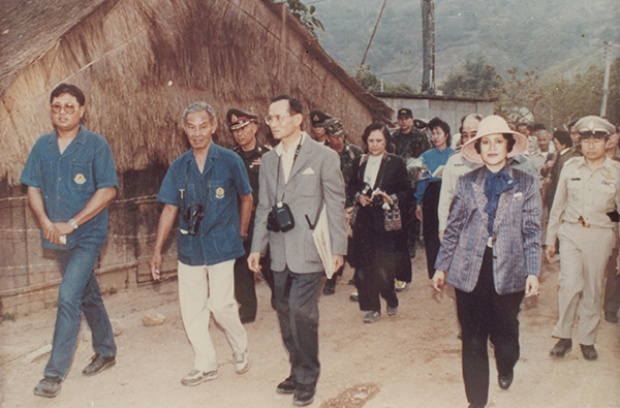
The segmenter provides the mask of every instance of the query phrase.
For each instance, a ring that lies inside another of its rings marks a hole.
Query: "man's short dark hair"
[[[274,103],[283,100],[287,100],[289,103],[289,113],[292,114],[303,114],[302,112],[303,106],[300,100],[296,98],[288,96],[289,95],[280,95],[273,98],[270,103]]]
[[[377,130],[380,130],[384,136],[386,141],[386,150],[391,141],[391,135],[387,127],[384,123],[380,122],[373,122],[368,126],[366,127],[363,133],[362,137],[362,141],[367,145],[367,141],[370,134],[371,133]]]
[[[56,98],[63,94],[68,94],[74,96],[80,105],[80,106],[84,106],[85,102],[85,96],[83,92],[76,85],[62,83],[56,87],[52,92],[50,98],[50,103]]]
[[[553,134],[553,139],[557,139],[559,143],[567,147],[573,147],[573,142],[568,131],[560,130],[555,130]]]
[[[507,142],[507,153],[509,153],[512,151],[516,141],[513,135],[509,133],[504,133],[503,136],[504,138]],[[481,154],[481,142],[482,138],[480,138],[475,142],[474,147],[475,149],[478,154]]]
[[[428,127],[431,131],[435,128],[441,128],[447,137],[446,141],[447,141],[448,148],[451,144],[451,139],[450,126],[444,121],[437,117],[435,117],[428,123]]]

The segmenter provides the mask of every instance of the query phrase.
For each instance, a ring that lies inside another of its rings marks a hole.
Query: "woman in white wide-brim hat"
[[[519,357],[519,323],[517,318],[522,298],[538,294],[541,259],[541,222],[542,204],[537,182],[533,176],[509,166],[507,159],[527,151],[528,141],[525,136],[511,129],[501,116],[489,116],[481,121],[476,136],[463,146],[463,155],[472,162],[485,164],[459,178],[448,221],[435,266],[436,271],[433,277],[433,288],[440,292],[446,282],[456,290],[457,310],[462,332],[462,359],[465,388],[470,407],[483,407],[487,404],[489,383],[488,339],[494,344],[499,388],[508,389],[512,383],[515,365]]]

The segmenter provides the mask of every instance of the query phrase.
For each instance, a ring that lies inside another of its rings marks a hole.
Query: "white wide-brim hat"
[[[515,140],[515,144],[507,156],[510,158],[526,152],[528,148],[528,138],[524,135],[511,129],[510,128],[504,118],[496,115],[492,115],[484,118],[480,123],[475,137],[469,140],[462,148],[462,153],[465,158],[471,162],[476,163],[483,163],[481,156],[475,149],[475,142],[485,136],[493,134],[512,134]]]

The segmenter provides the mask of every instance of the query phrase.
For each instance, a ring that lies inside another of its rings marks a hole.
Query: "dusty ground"
[[[183,331],[178,304],[176,281],[171,281],[158,285],[148,285],[135,290],[106,296],[106,304],[112,318],[119,320],[125,330],[116,338],[119,349],[116,366],[100,375],[88,378],[81,375],[81,370],[88,362],[92,353],[89,341],[81,340],[77,348],[72,368],[58,397],[51,400],[35,397],[31,391],[40,378],[47,355],[28,363],[25,356],[51,342],[55,311],[51,309],[0,324],[0,406],[4,408],[159,407],[250,407],[265,408],[292,407],[292,397],[275,394],[275,385],[289,374],[287,356],[281,342],[275,313],[269,306],[269,289],[264,283],[258,284],[259,310],[257,321],[247,326],[253,362],[251,370],[242,376],[234,372],[230,349],[221,330],[215,324],[210,328],[218,351],[219,379],[192,388],[180,385],[180,378],[192,369],[192,353]],[[347,270],[334,296],[320,298],[320,336],[322,371],[313,408],[354,408],[467,407],[460,370],[460,342],[457,338],[454,301],[446,294],[442,299],[434,299],[426,275],[422,250],[414,262],[414,284],[400,294],[401,306],[396,317],[384,316],[374,324],[362,324],[362,314],[348,297],[352,288],[346,284],[352,272]],[[586,362],[578,349],[571,351],[563,360],[553,361],[547,354],[555,341],[550,335],[556,316],[556,285],[558,266],[545,264],[543,285],[537,307],[526,309],[521,313],[521,358],[516,368],[514,384],[506,392],[497,387],[495,367],[492,362],[489,407],[513,408],[534,407],[579,408],[601,408],[620,407],[620,326],[601,321],[597,346],[600,359],[596,362]],[[142,318],[150,310],[166,315],[166,323],[156,327],[143,327]]]

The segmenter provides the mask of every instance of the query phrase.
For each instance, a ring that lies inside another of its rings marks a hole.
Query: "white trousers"
[[[214,265],[191,266],[178,262],[179,297],[183,322],[187,336],[192,346],[195,355],[194,369],[209,372],[217,369],[216,353],[210,336],[209,327],[211,313],[224,331],[234,353],[239,355],[247,350],[247,333],[240,320],[237,303],[234,296],[234,259]]]
[[[577,313],[579,317],[578,326],[578,335],[579,343],[585,345],[593,345],[596,339],[597,329],[601,317],[603,298],[603,286],[606,267],[615,242],[615,231],[610,228],[585,228],[578,224],[563,223],[558,230],[558,236],[560,243],[560,264],[558,302],[559,318],[552,335],[559,338],[571,338],[574,320]]]

